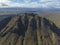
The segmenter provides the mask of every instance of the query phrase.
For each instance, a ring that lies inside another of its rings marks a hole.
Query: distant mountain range
[[[8,15],[13,14],[26,13],[41,13],[45,15],[48,11],[48,13],[51,12],[51,13],[54,12],[52,13],[58,12],[59,14],[60,10],[59,8],[24,8],[14,7],[12,8],[0,8],[0,15],[6,15],[10,14]]]
[[[13,7],[11,8],[0,8],[0,11],[10,11],[14,10],[14,11],[18,10],[29,11],[38,11],[45,10],[56,11],[60,11],[60,8],[25,8],[17,7]]]

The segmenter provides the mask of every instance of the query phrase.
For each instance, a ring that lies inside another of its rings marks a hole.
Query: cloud
[[[24,0],[25,3],[28,3],[32,0]]]
[[[50,0],[38,0],[41,2],[48,2]]]
[[[6,0],[0,0],[0,3],[5,3],[10,2],[12,1]]]
[[[0,0],[0,7],[4,8],[5,7],[22,7],[35,8],[41,8],[39,7],[48,8],[52,8],[50,7],[56,8],[60,8],[60,1],[58,0],[40,0],[32,2],[30,1],[32,0],[24,0],[25,3],[20,3],[14,2],[11,0]],[[15,0],[18,1],[20,0]],[[44,2],[45,2],[45,3],[44,4]],[[3,6],[3,4],[4,4],[4,5]]]
[[[2,3],[1,6],[9,6],[7,5]]]

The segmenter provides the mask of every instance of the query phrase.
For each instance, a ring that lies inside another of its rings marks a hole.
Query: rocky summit
[[[43,17],[37,16],[39,15],[30,14],[26,14],[24,15],[18,15],[9,17],[4,19],[0,21],[0,45],[60,45],[60,29],[54,24],[55,23]]]

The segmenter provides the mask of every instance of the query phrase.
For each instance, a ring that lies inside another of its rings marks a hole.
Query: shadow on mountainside
[[[26,30],[27,32],[28,22],[28,17],[26,15],[24,19],[24,25],[21,18],[21,16],[20,16],[17,22],[18,27],[19,28],[12,31],[10,32],[17,34],[19,36],[23,36],[24,38],[25,35]]]
[[[49,21],[48,19],[44,18],[44,23],[46,27],[47,25],[50,29],[52,31],[58,35],[59,37],[60,35],[60,30],[54,23]]]
[[[27,16],[24,17],[24,20],[22,20],[22,17],[20,16],[17,22],[18,29],[11,30],[15,27],[13,27],[4,34],[1,36],[3,37],[9,32],[11,32],[17,34],[18,36],[22,35],[24,37],[25,36],[25,32],[26,32],[29,25],[29,20]],[[59,36],[60,36],[60,30],[54,23],[49,21],[48,19],[44,18],[43,19],[44,21],[43,22],[45,26],[49,27],[49,29],[55,33]],[[30,23],[30,27],[32,30],[32,32],[36,30],[37,28],[37,23],[34,17],[35,17],[34,15]],[[11,19],[11,17],[9,18],[7,18],[0,22],[0,31],[6,26]],[[41,29],[41,17],[37,18],[39,19],[39,26]],[[24,25],[23,22],[21,21],[24,21]],[[0,35],[1,35],[1,34],[0,33]]]
[[[6,18],[1,21],[0,22],[0,31],[8,24],[11,19],[11,17],[7,17],[9,18]]]

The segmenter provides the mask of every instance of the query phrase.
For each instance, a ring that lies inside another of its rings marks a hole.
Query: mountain
[[[47,15],[47,13],[53,13],[51,14],[59,13],[60,15],[60,9],[58,8],[27,8],[15,7],[12,7],[8,8],[0,8],[0,15],[14,15],[22,13],[27,13],[25,12],[30,13],[37,13],[45,15]]]
[[[29,8],[17,7],[8,7],[10,8],[6,7],[8,8],[0,8],[0,11],[20,11],[18,10],[25,11],[45,11],[43,10],[48,11],[60,11],[60,8]],[[3,3],[3,5],[4,5],[4,4]]]
[[[55,13],[51,14],[45,17],[48,19],[54,22],[59,29],[60,27],[60,19],[59,21],[60,17],[60,14],[58,13]]]
[[[34,13],[30,14],[25,13],[24,15],[19,15],[21,14],[14,16],[8,17],[0,21],[0,45],[60,45],[60,30],[55,24],[55,23],[44,17],[42,17],[38,15],[32,14]]]

